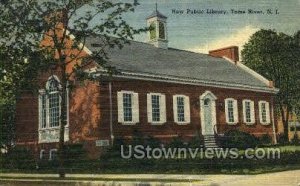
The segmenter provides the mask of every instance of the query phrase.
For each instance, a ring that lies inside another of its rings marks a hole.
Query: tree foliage
[[[41,1],[31,0],[12,0],[8,1],[1,1],[0,8],[0,14],[1,18],[0,25],[0,47],[2,60],[1,61],[1,84],[5,85],[1,93],[7,91],[12,93],[6,97],[14,97],[20,90],[24,90],[25,85],[29,85],[26,90],[38,81],[38,77],[44,70],[48,73],[55,74],[61,79],[59,85],[61,99],[59,153],[61,176],[64,176],[63,167],[64,137],[64,127],[66,124],[66,96],[66,89],[72,86],[69,81],[79,76],[87,79],[85,71],[91,64],[95,64],[105,70],[107,74],[112,74],[116,72],[116,68],[109,64],[109,58],[107,54],[107,49],[114,47],[122,48],[125,44],[129,44],[134,35],[147,30],[146,28],[135,28],[131,26],[123,19],[123,15],[129,12],[133,12],[135,7],[139,4],[135,0],[131,3],[105,0],[45,0]],[[98,44],[98,50],[89,55],[83,55],[85,46],[86,38],[92,36],[98,36],[102,40]],[[70,64],[72,68],[68,68]],[[70,45],[70,38],[72,41]]]
[[[275,83],[275,87],[280,89],[276,97],[276,103],[284,125],[285,135],[288,131],[288,121],[290,113],[298,109],[299,109],[300,87],[300,44],[299,40],[300,36],[299,32],[293,36],[282,33],[278,33],[272,30],[260,30],[251,36],[250,40],[245,45],[242,54],[243,62],[248,66]]]

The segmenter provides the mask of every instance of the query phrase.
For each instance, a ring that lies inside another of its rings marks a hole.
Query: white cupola
[[[157,9],[157,3],[156,5],[156,9],[151,15],[147,17],[147,26],[150,27],[150,30],[148,34],[148,43],[152,44],[157,47],[160,48],[167,49],[168,47],[167,27],[167,21],[166,23],[167,17],[160,13]]]

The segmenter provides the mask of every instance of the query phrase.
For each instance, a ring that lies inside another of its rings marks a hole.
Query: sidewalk
[[[131,174],[126,174],[122,175],[118,174],[67,174],[65,180],[60,180],[57,174],[25,174],[3,173],[0,174],[0,185],[10,185],[7,183],[12,182],[16,185],[31,185],[77,185],[75,186],[88,185],[90,186],[95,185],[122,185],[120,186],[139,185],[147,186],[154,185],[172,185],[176,186],[183,185],[194,186],[198,185],[217,186],[224,186],[228,185],[233,186],[251,185],[275,186],[273,185],[288,186],[293,185],[300,186],[300,170],[293,171],[289,171],[256,175],[193,175],[147,174],[139,174],[135,175]]]

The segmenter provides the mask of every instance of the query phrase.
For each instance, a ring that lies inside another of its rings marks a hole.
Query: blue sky
[[[146,26],[146,22],[145,18],[152,13],[155,8],[155,3],[158,2],[158,9],[160,12],[168,17],[167,23],[169,46],[170,47],[206,53],[209,50],[232,45],[237,45],[241,48],[251,35],[261,28],[268,29],[272,29],[289,34],[293,34],[300,29],[300,0],[250,0],[252,1],[240,0],[159,0],[155,1],[143,0],[139,0],[140,5],[136,9],[134,13],[127,13],[124,17],[130,24],[136,27],[142,27]],[[218,9],[227,10],[229,14],[223,15],[217,15],[201,14],[193,15],[187,14],[177,15],[172,13],[172,9],[178,9],[186,11],[186,9]],[[256,14],[252,14],[237,15],[231,14],[231,9],[240,10],[247,10],[249,9],[266,11],[267,9],[278,10],[279,14],[267,15],[266,13],[262,15]],[[148,37],[144,34],[135,38],[136,40],[146,42]]]

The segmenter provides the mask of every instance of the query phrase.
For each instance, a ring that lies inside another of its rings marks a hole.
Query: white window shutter
[[[151,96],[152,96],[149,92],[147,95],[147,112],[148,122],[151,123],[152,121],[152,100]]]
[[[42,127],[41,124],[42,126],[42,97],[41,93],[39,93],[38,100],[39,115],[39,129],[43,128]]]
[[[123,102],[123,94],[122,92],[118,92],[117,94],[118,110],[118,121],[119,123],[123,123],[124,121],[124,117]]]
[[[225,99],[225,113],[226,123],[229,123],[228,112],[228,101],[229,100]]]
[[[184,108],[185,122],[190,123],[190,119],[191,121],[190,116],[190,103],[189,98],[190,97],[186,96],[184,98]]]
[[[177,96],[173,96],[173,110],[174,118],[174,122],[178,122],[178,115],[177,112],[178,114],[177,109]]]
[[[133,122],[136,123],[140,122],[139,121],[139,106],[138,93],[134,93],[132,94],[133,96],[132,102],[133,100],[132,106]]]
[[[270,107],[269,102],[266,102],[266,116],[267,122],[269,125],[270,121]]]
[[[238,104],[237,100],[234,100],[233,102],[234,116],[234,123],[238,123],[239,119],[238,112]]]
[[[247,101],[243,100],[243,120],[245,124],[246,122],[246,102]]]
[[[255,123],[255,112],[254,105],[254,101],[252,101],[250,102],[251,112],[251,123]]]
[[[162,94],[160,97],[160,119],[162,123],[165,123],[166,121],[166,99],[165,95]]]
[[[263,123],[262,116],[262,103],[260,100],[259,105],[259,119],[260,123]]]

